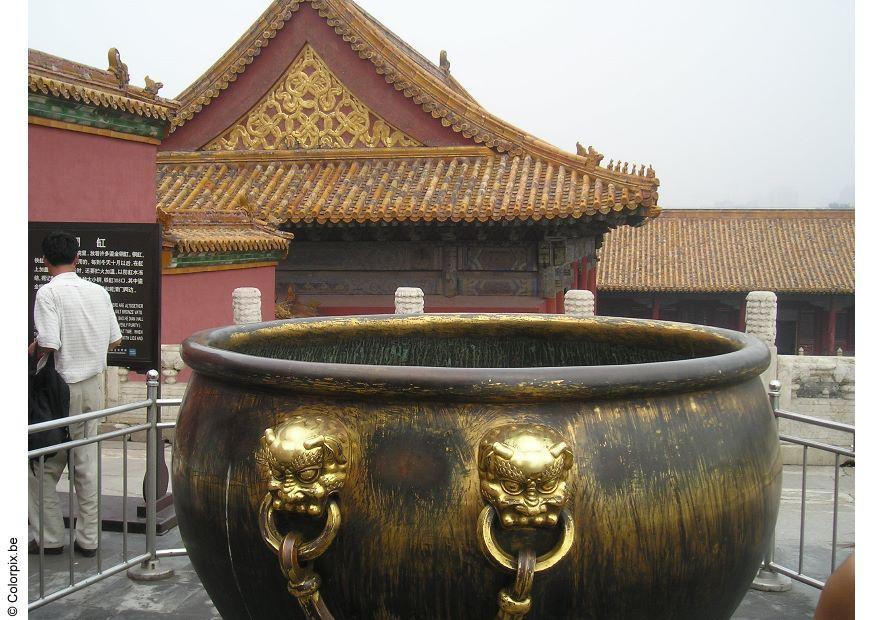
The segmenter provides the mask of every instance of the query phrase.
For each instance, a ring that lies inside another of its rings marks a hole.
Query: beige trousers
[[[62,473],[68,464],[68,451],[63,450],[45,459],[43,475],[40,481],[39,460],[29,464],[29,481],[28,516],[31,540],[40,541],[40,520],[43,522],[42,545],[48,548],[64,546],[70,540],[64,536],[65,530],[56,489]],[[92,549],[97,547],[98,515],[97,442],[73,449],[69,459],[79,511],[75,526],[75,539],[81,548]],[[103,407],[100,386],[101,373],[81,382],[68,384],[70,392],[70,416],[97,410]],[[69,428],[72,440],[96,436],[98,427],[98,419],[81,423],[71,424]],[[43,506],[41,512],[39,504],[40,484],[43,490]]]

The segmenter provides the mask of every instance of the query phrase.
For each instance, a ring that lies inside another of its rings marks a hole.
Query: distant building
[[[598,266],[598,314],[650,318],[694,323],[744,330],[745,295],[752,290],[774,291],[778,298],[777,346],[779,354],[795,354],[801,347],[808,355],[833,355],[839,347],[846,354],[854,354],[854,210],[695,210],[666,210],[642,227],[621,227],[606,235]]]

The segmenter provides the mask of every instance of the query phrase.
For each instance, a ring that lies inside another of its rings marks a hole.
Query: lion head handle
[[[478,462],[481,495],[498,510],[502,526],[551,526],[557,523],[560,512],[567,502],[567,477],[573,461],[573,455],[568,445],[557,432],[546,426],[538,424],[514,424],[493,428],[485,434],[479,445]]]
[[[296,415],[275,427],[266,429],[261,439],[261,446],[256,455],[256,459],[268,472],[268,490],[273,496],[273,509],[302,513],[316,516],[323,513],[329,496],[341,488],[346,480],[348,435],[342,423],[330,416],[320,415]]]

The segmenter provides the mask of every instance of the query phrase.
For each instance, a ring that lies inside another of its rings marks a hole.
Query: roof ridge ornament
[[[280,229],[282,222],[280,219],[269,213],[266,214],[266,219],[259,217],[260,213],[258,208],[255,204],[251,194],[241,190],[234,199],[234,203],[235,210],[242,213],[252,227],[263,232],[288,240],[294,239],[294,234]]]
[[[156,217],[163,231],[167,231],[172,225],[172,214],[165,209],[160,206],[156,206]]]
[[[440,50],[439,63],[440,68],[444,73],[449,74],[450,72],[450,63],[448,59],[447,52],[446,50]]]
[[[576,142],[577,155],[585,158],[584,169],[593,169],[597,168],[604,157],[604,155],[595,150],[591,145],[585,150],[581,143]]]
[[[152,98],[156,98],[159,90],[164,86],[162,82],[157,82],[146,75],[145,78],[145,84],[144,93]]]
[[[629,169],[629,163],[619,160],[610,159],[605,169],[614,173],[641,178],[656,179],[656,172],[649,163],[645,169],[645,164],[633,164],[631,173]],[[589,150],[585,150],[579,142],[577,144],[577,155],[584,157],[590,156]],[[602,155],[596,152],[597,156],[601,162]],[[585,164],[584,168],[589,168],[590,164]]]
[[[129,84],[130,80],[128,66],[121,60],[119,52],[117,48],[113,47],[108,50],[108,58],[109,64],[108,71],[112,73],[115,77],[119,87],[124,88]]]

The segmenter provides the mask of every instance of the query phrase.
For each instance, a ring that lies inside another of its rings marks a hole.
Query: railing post
[[[232,295],[233,320],[235,325],[241,325],[261,322],[262,318],[262,308],[261,291],[256,287],[240,287],[233,290]]]
[[[578,318],[590,318],[595,316],[594,294],[588,290],[571,289],[565,292],[564,301],[564,314]]]
[[[771,592],[781,592],[790,590],[792,582],[790,578],[771,569],[774,561],[775,541],[775,532],[773,528],[765,554],[763,564],[751,585],[752,589]],[[779,380],[771,380],[769,384],[768,394],[774,418],[774,422],[777,432],[778,419],[775,413],[779,408],[779,403],[781,384]]]
[[[746,296],[745,313],[745,331],[761,339],[770,351],[770,364],[767,370],[762,373],[761,377],[764,387],[769,390],[769,381],[777,377],[777,351],[776,344],[777,322],[777,298],[775,292],[765,291],[752,291]]]
[[[147,411],[147,422],[150,426],[147,432],[146,461],[146,541],[149,558],[145,560],[138,566],[133,567],[128,570],[129,578],[140,581],[156,581],[173,575],[173,569],[161,567],[157,555],[156,541],[157,529],[157,457],[159,409],[158,404],[159,374],[157,370],[149,370],[147,374],[147,399],[151,401]]]
[[[397,287],[395,294],[395,314],[424,314],[424,295],[421,288],[411,287]]]

